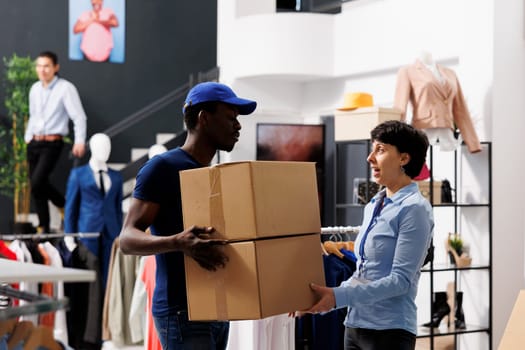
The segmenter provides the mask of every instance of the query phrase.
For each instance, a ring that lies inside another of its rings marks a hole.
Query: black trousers
[[[31,191],[39,221],[39,226],[43,227],[44,232],[50,232],[50,218],[48,200],[58,207],[64,207],[65,203],[65,197],[50,183],[49,178],[60,156],[64,144],[62,140],[56,141],[31,141],[27,147],[27,156],[29,168],[29,173],[31,184]]]
[[[344,350],[413,350],[415,349],[416,337],[415,335],[405,330],[399,329],[376,330],[357,328],[349,328],[345,328]]]

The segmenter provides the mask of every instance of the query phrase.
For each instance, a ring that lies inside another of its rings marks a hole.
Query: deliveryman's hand
[[[203,227],[193,226],[177,235],[181,249],[184,253],[195,260],[202,267],[208,270],[213,271],[220,267],[224,267],[228,260],[222,248],[227,242],[224,240],[210,238],[216,230],[211,227]]]

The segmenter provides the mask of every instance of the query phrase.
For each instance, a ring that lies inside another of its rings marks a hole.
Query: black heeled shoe
[[[449,314],[451,310],[449,305],[447,301],[447,292],[434,292],[434,301],[432,305],[432,314],[431,321],[422,325],[425,327],[429,327],[434,328],[439,327],[443,317],[447,316],[447,326],[450,327],[450,319]]]
[[[456,292],[455,307],[455,320],[454,324],[456,329],[466,329],[465,319],[462,307],[462,302],[463,292]]]

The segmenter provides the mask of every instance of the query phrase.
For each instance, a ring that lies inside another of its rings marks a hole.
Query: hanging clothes
[[[111,287],[109,291],[109,299],[107,303],[108,307],[108,327],[112,342],[119,347],[127,345],[135,345],[131,339],[131,332],[128,320],[131,304],[132,295],[135,281],[137,277],[137,271],[139,266],[140,256],[130,255],[124,255],[117,246],[114,257],[113,263],[113,267],[110,277],[109,275]],[[115,240],[114,244],[118,245],[119,241]]]
[[[67,326],[66,318],[66,314],[65,310],[57,310],[55,313],[55,318],[53,328],[54,332],[53,333],[55,339],[60,341],[63,343],[68,344]],[[50,265],[54,267],[63,268],[62,259],[57,249],[49,242],[45,242],[41,244],[47,253],[50,259]],[[64,284],[61,280],[53,283],[54,290],[54,294],[55,298],[60,299],[64,299]]]
[[[296,348],[306,348],[314,350],[338,350],[343,348],[344,336],[345,327],[343,323],[346,316],[346,308],[334,310],[325,314],[307,315],[297,319],[297,337]],[[345,255],[341,258],[333,254],[328,255],[323,255],[323,262],[325,274],[326,286],[331,287],[339,286],[342,282],[350,278],[356,269],[355,260],[353,261]]]

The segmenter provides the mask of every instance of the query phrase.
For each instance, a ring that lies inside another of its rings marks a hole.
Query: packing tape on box
[[[215,290],[217,318],[218,321],[224,321],[228,320],[228,307],[226,294],[225,279],[223,278],[219,278]]]
[[[221,190],[221,181],[220,170],[216,167],[212,167],[209,172],[210,180],[210,195],[209,199],[210,209],[210,215],[211,213],[210,222],[211,226],[215,228],[218,233],[224,234],[225,224],[222,201]]]
[[[217,167],[212,167],[209,172],[210,176],[210,195],[209,200],[211,217],[210,218],[210,223],[218,232],[223,233],[225,225],[222,202],[221,189],[221,182],[220,171]],[[228,320],[228,308],[225,284],[225,278],[219,278],[215,287],[215,294],[216,304],[215,308],[217,313],[217,320]],[[222,269],[211,273],[218,274],[218,273],[223,274]]]

